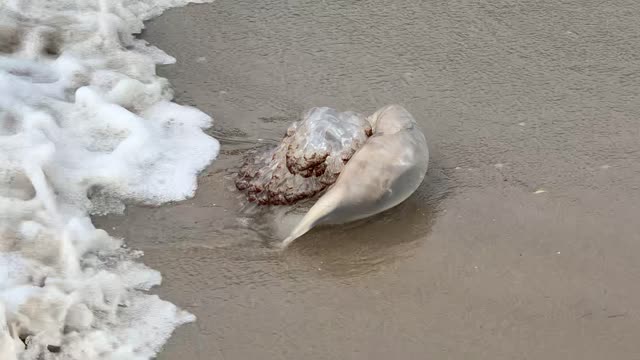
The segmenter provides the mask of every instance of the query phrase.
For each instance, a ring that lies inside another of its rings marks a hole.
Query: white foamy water
[[[123,247],[122,241],[93,226],[89,215],[123,211],[125,202],[156,204],[188,198],[196,191],[196,174],[217,156],[219,143],[202,131],[211,125],[211,119],[199,110],[171,103],[172,93],[166,80],[155,75],[155,64],[175,61],[170,56],[132,36],[143,28],[143,22],[170,7],[186,5],[187,0],[4,0],[0,5],[0,360],[29,359],[148,359],[154,355],[178,325],[195,320],[192,315],[145,291],[162,281],[159,273],[134,260],[142,254]]]

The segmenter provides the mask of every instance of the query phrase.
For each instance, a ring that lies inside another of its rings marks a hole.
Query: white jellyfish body
[[[426,139],[410,113],[400,105],[390,105],[379,110],[369,118],[374,133],[349,161],[331,188],[319,198],[281,245],[285,247],[317,225],[344,223],[361,219],[377,214],[398,205],[414,193],[422,182],[427,172],[429,155]]]

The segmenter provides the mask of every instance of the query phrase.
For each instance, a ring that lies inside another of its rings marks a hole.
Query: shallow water
[[[179,102],[196,106],[216,119],[212,134],[222,142],[221,155],[201,177],[195,199],[159,208],[130,207],[125,217],[101,218],[99,224],[126,238],[131,247],[145,250],[145,263],[163,273],[165,281],[157,292],[198,316],[197,322],[180,328],[159,358],[228,359],[398,359],[633,358],[640,352],[640,292],[635,285],[640,274],[640,225],[636,224],[640,201],[640,80],[637,69],[640,46],[639,4],[634,1],[541,1],[524,4],[516,1],[286,1],[264,2],[221,0],[174,10],[149,23],[144,38],[176,57],[178,62],[159,71],[173,83]],[[289,124],[311,106],[327,106],[367,113],[393,101],[401,103],[416,117],[430,144],[431,162],[427,178],[416,194],[395,209],[358,224],[313,230],[282,254],[269,246],[280,239],[267,216],[254,216],[244,208],[230,176],[245,151],[265,142],[278,142]]]

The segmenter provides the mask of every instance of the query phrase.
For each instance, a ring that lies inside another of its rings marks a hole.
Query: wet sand
[[[143,37],[176,57],[179,63],[158,69],[173,84],[178,102],[194,105],[214,116],[217,125],[210,132],[223,143],[220,158],[202,175],[195,199],[157,208],[130,207],[125,215],[98,219],[98,224],[127,239],[128,245],[145,251],[144,263],[163,272],[164,282],[156,293],[196,314],[199,321],[179,328],[158,359],[632,359],[640,355],[640,225],[637,220],[640,208],[640,4],[636,1],[464,1],[279,1],[217,0],[214,4],[194,5],[170,11],[149,23]],[[327,106],[369,113],[393,101],[403,104],[418,119],[433,152],[427,178],[416,194],[396,208],[359,224],[313,230],[282,254],[270,246],[281,239],[264,218],[246,213],[230,177],[245,151],[266,142],[278,142],[290,122],[311,106]]]

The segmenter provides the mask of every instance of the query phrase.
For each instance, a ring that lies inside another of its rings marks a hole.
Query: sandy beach
[[[195,314],[198,321],[178,328],[158,359],[360,359],[633,359],[640,355],[640,223],[640,59],[640,4],[636,1],[462,1],[302,0],[280,1],[217,0],[213,3],[174,9],[148,23],[142,37],[177,58],[177,64],[159,67],[159,73],[172,83],[178,103],[196,106],[215,118],[210,134],[221,141],[221,155],[201,176],[194,199],[157,208],[130,206],[124,215],[96,219],[98,225],[125,239],[129,247],[144,250],[144,263],[162,272],[165,281],[155,292]],[[432,158],[426,180],[416,193],[402,205],[359,224],[314,229],[282,253],[270,246],[281,239],[265,220],[246,211],[231,178],[247,151],[266,142],[279,142],[287,127],[311,106],[327,106],[368,114],[389,103],[401,103],[416,117],[429,143]]]

